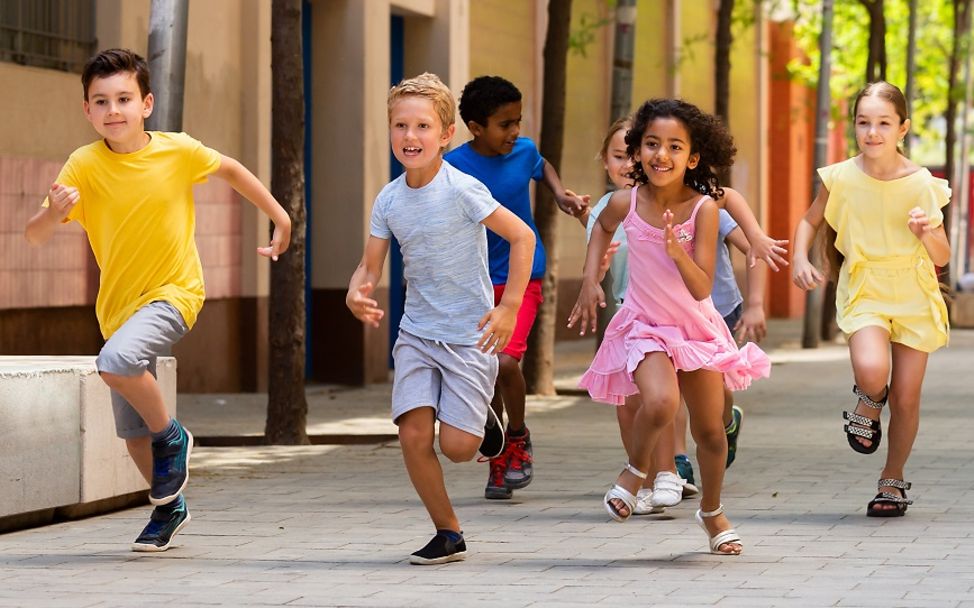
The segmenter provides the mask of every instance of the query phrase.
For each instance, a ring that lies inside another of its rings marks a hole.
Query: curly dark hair
[[[490,116],[496,112],[500,107],[509,103],[521,101],[522,95],[518,88],[511,82],[499,76],[479,76],[466,84],[462,92],[459,103],[459,112],[465,125],[472,121],[486,127]]]
[[[724,193],[719,181],[719,173],[732,165],[736,150],[733,139],[720,119],[704,112],[694,105],[679,99],[658,99],[647,100],[634,112],[631,128],[626,135],[627,153],[634,159],[640,148],[645,131],[653,121],[659,118],[674,118],[683,123],[689,133],[691,153],[699,154],[699,162],[694,169],[687,169],[684,176],[684,184],[693,189],[716,200],[723,197]],[[648,178],[640,162],[634,162],[631,171],[626,175],[639,184],[647,184]]]

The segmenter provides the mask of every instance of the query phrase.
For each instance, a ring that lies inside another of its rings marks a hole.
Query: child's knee
[[[439,440],[440,452],[451,461],[456,463],[467,462],[474,458],[482,441],[480,437],[445,424],[441,424]]]
[[[670,395],[660,394],[642,396],[642,406],[640,410],[640,415],[654,427],[661,427],[666,425],[673,421],[679,404],[679,398]]]
[[[507,379],[521,374],[520,364],[518,360],[508,355],[502,353],[498,355],[498,375],[502,382]]]
[[[401,446],[404,451],[412,451],[428,449],[433,445],[434,435],[434,425],[432,419],[421,410],[430,408],[422,408],[417,410],[413,410],[404,414],[397,419],[399,440]]]
[[[691,421],[691,431],[695,441],[698,445],[707,449],[726,449],[727,441],[726,434],[721,420],[720,423],[701,423],[694,426]]]

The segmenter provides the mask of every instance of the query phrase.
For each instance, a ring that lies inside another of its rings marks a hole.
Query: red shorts
[[[530,280],[527,286],[517,315],[515,328],[509,343],[502,353],[512,357],[520,361],[527,348],[527,340],[536,318],[539,307],[543,301],[542,290],[542,279]],[[495,306],[499,304],[505,290],[506,284],[493,285]]]

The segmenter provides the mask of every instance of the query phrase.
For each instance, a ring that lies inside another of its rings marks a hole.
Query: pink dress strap
[[[630,205],[629,214],[633,214],[635,212],[637,201],[637,192],[639,185],[637,185],[632,188],[631,193],[631,200]]]
[[[701,207],[705,200],[710,199],[710,195],[703,195],[698,201],[695,205],[688,220],[688,223],[694,223],[697,213],[700,207]]]

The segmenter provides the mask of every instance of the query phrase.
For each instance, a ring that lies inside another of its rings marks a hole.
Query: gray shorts
[[[148,370],[152,375],[156,376],[156,361],[159,356],[168,356],[171,352],[171,347],[188,332],[188,328],[177,308],[164,301],[155,301],[139,309],[110,337],[101,350],[96,360],[97,371],[126,376],[137,376]],[[111,395],[117,435],[125,439],[149,436],[150,432],[140,415],[121,395],[112,390]]]
[[[479,437],[483,437],[488,408],[493,397],[498,367],[497,355],[482,353],[476,346],[450,344],[422,338],[401,330],[392,353],[396,364],[392,399],[392,415],[394,422],[406,412],[422,407],[433,407],[436,411],[436,418],[441,422]]]

